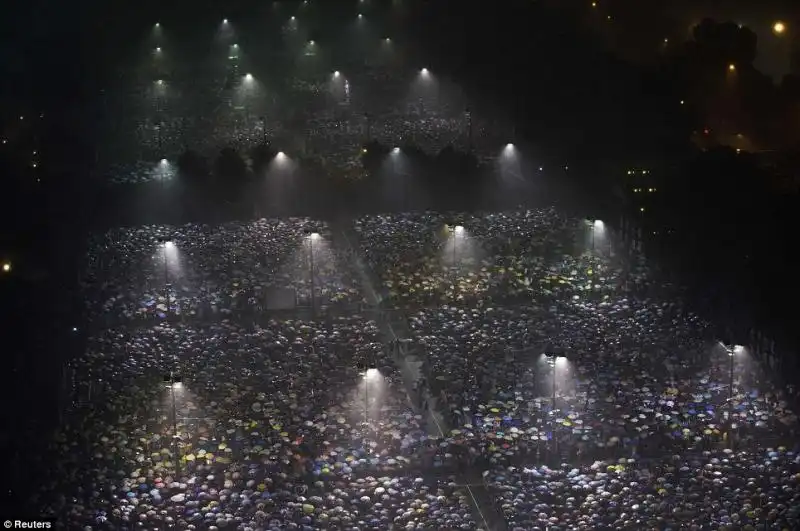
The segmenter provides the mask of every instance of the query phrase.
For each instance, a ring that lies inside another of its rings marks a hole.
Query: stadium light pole
[[[180,460],[178,442],[177,412],[176,397],[175,392],[176,388],[182,387],[182,378],[173,371],[170,371],[168,374],[164,375],[164,381],[170,389],[171,399],[173,438],[173,447],[175,462],[175,470],[176,480],[178,480],[180,476]]]

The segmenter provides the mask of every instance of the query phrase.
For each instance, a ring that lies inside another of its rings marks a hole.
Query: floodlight
[[[464,229],[465,228],[461,225],[456,225],[454,228],[454,230],[456,234],[460,234],[463,233]]]
[[[429,73],[428,69],[426,68],[422,68],[420,72],[423,75],[428,75]]]
[[[174,248],[174,242],[170,241],[165,241],[164,244],[165,248],[169,249]]]
[[[378,369],[374,368],[370,368],[365,371],[364,375],[366,380],[370,380],[376,378],[379,374],[379,373]]]
[[[333,73],[334,77],[338,77],[340,76],[340,72],[338,71],[336,71]]]
[[[598,229],[602,229],[604,226],[604,222],[601,220],[594,220],[593,225],[594,228]]]
[[[245,75],[245,80],[250,81],[254,80],[252,74],[249,73]]]
[[[164,165],[168,164],[168,162],[166,158],[162,158],[160,161],[161,166],[162,165]]]
[[[508,150],[512,150],[514,149],[514,145],[511,143],[509,143],[504,147]]]
[[[281,151],[276,154],[276,159],[281,160],[285,158],[286,156],[284,152]]]

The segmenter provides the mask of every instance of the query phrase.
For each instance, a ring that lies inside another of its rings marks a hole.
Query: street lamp
[[[11,272],[12,267],[11,264],[12,263],[6,262],[2,264],[2,270],[4,273],[8,273]]]
[[[309,273],[310,277],[311,299],[311,305],[312,317],[315,312],[316,305],[315,294],[314,262],[314,241],[320,238],[320,234],[310,229],[305,230],[309,244],[309,260],[310,266]]]
[[[551,423],[552,437],[554,448],[554,457],[558,452],[558,438],[556,432],[555,416],[557,396],[557,370],[558,366],[566,362],[567,358],[563,356],[552,353],[545,353],[545,355],[547,362],[552,368],[552,393],[551,416]]]
[[[364,430],[363,435],[366,450],[366,442],[369,425],[369,387],[371,382],[375,381],[379,378],[380,374],[379,370],[373,366],[374,364],[367,364],[361,363],[360,366],[364,368],[360,373],[364,382],[364,393],[365,397],[364,410]]]
[[[735,360],[736,356],[744,352],[745,348],[741,345],[728,346],[720,341],[720,345],[724,348],[728,356],[729,360],[728,413],[728,421],[731,427],[733,423],[733,392],[735,368]],[[728,441],[730,445],[731,443],[730,431]]]
[[[176,389],[182,389],[182,379],[179,374],[178,374],[173,371],[168,372],[170,373],[164,375],[164,382],[170,390],[171,398],[172,419],[173,429],[173,448],[174,452],[176,480],[178,480],[180,476],[180,460],[178,444],[179,434],[178,436],[177,420]]]
[[[785,24],[784,23],[780,21],[776,21],[773,26],[773,32],[777,35],[781,35],[785,32],[786,28]]]
[[[170,307],[169,281],[168,258],[168,250],[173,249],[175,244],[171,241],[162,238],[162,243],[164,262],[164,287],[166,303],[166,312],[167,316],[169,315]]]

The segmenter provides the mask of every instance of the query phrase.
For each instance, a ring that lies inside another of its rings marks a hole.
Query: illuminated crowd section
[[[797,419],[762,369],[754,347],[726,343],[676,295],[675,288],[658,280],[643,258],[622,248],[607,224],[545,208],[479,214],[430,212],[365,216],[343,226],[305,218],[263,220],[216,225],[150,226],[112,230],[92,238],[84,288],[91,320],[87,351],[65,369],[64,425],[51,445],[53,467],[42,473],[41,507],[76,526],[174,526],[178,528],[437,529],[631,528],[688,525],[796,526],[799,464],[790,442]],[[297,306],[271,311],[268,299],[277,287],[294,289]]]

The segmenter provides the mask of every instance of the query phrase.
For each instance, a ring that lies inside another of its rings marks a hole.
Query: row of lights
[[[649,172],[649,170],[639,170],[633,169],[627,171],[627,175],[634,175],[640,172],[643,175],[647,175]]]
[[[643,188],[634,188],[633,191],[635,193],[640,193],[645,191],[645,189]],[[657,191],[657,189],[655,188],[647,188],[647,192],[649,193],[653,193]]]

